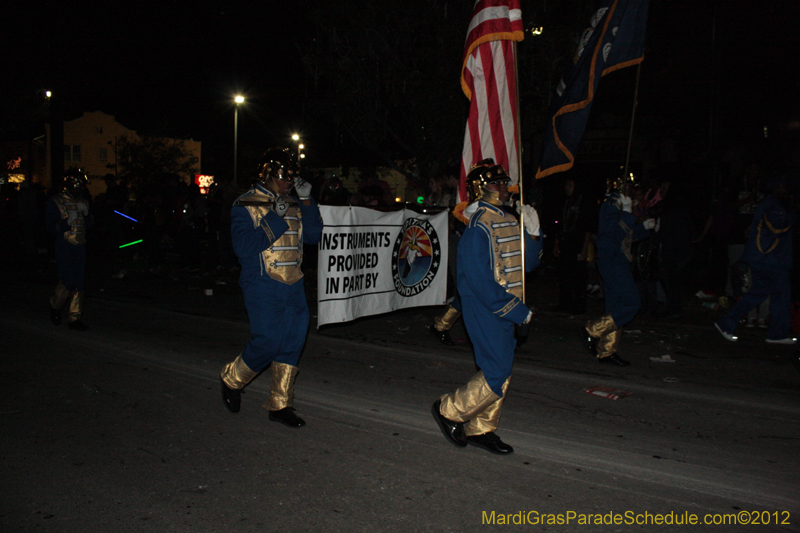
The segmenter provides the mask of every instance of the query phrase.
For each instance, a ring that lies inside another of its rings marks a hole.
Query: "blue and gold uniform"
[[[61,309],[69,300],[68,324],[70,329],[83,330],[88,329],[82,320],[85,285],[86,251],[86,230],[92,226],[94,221],[93,217],[89,212],[86,187],[89,179],[81,169],[70,169],[64,175],[65,188],[62,192],[52,197],[48,202],[46,213],[46,227],[55,237],[54,247],[57,273],[59,281],[53,295],[50,299],[50,313],[52,322],[57,326],[61,321]]]
[[[796,214],[788,211],[784,205],[788,198],[788,184],[785,179],[778,177],[768,181],[770,192],[758,206],[753,216],[741,261],[750,267],[751,285],[731,310],[715,324],[727,340],[736,340],[734,333],[740,321],[749,311],[769,297],[769,328],[767,332],[767,342],[782,344],[795,344],[796,340],[791,327],[791,272],[793,265],[793,228],[797,218]]]
[[[640,306],[641,301],[631,269],[631,242],[646,238],[649,234],[644,224],[623,206],[623,199],[631,201],[617,192],[612,192],[600,208],[598,234],[596,241],[598,269],[603,281],[603,285],[606,313],[601,317],[588,321],[585,327],[587,348],[600,362],[628,366],[629,362],[619,357],[617,350],[622,328],[634,318]]]
[[[516,343],[514,326],[530,321],[531,311],[523,302],[523,243],[518,219],[500,205],[507,199],[508,177],[503,169],[492,162],[478,164],[469,175],[483,183],[473,185],[480,190],[478,204],[458,245],[458,287],[465,324],[474,348],[475,358],[479,371],[463,386],[452,393],[443,395],[433,406],[432,412],[448,440],[458,446],[475,445],[497,454],[511,453],[514,449],[501,441],[494,433],[498,426],[502,405],[510,380]],[[525,271],[538,267],[543,243],[538,237],[538,216],[531,207],[522,206],[536,217],[535,229],[528,226],[528,215],[524,237]]]
[[[298,192],[298,197],[279,194],[281,187],[289,189],[293,186],[279,181],[292,181],[279,177],[275,183],[268,173],[266,179],[259,182],[235,201],[231,213],[231,228],[233,247],[242,267],[239,283],[242,289],[249,320],[252,338],[241,355],[222,369],[223,397],[227,407],[235,413],[239,407],[239,391],[267,366],[271,366],[273,379],[269,400],[263,405],[270,413],[270,418],[298,428],[303,421],[292,414],[293,392],[298,360],[306,339],[309,322],[309,312],[305,295],[302,269],[303,244],[316,244],[321,237],[323,226],[318,207],[314,201]],[[291,415],[291,423],[275,417],[277,412]],[[308,184],[297,178],[293,185],[304,188]]]

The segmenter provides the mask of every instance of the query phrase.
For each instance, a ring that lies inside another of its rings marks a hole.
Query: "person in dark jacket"
[[[727,340],[733,342],[738,340],[735,331],[741,319],[751,310],[769,297],[770,301],[770,319],[766,342],[773,344],[794,344],[798,341],[791,333],[791,273],[793,257],[793,229],[797,216],[786,208],[790,199],[788,181],[781,176],[768,181],[767,189],[768,193],[756,209],[749,230],[744,252],[740,260],[750,269],[750,285],[736,304],[727,315],[714,324],[719,333]]]

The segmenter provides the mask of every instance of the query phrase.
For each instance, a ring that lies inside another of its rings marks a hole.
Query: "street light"
[[[297,155],[299,159],[305,159],[305,154],[301,152],[305,148],[304,144],[299,142],[300,138],[299,134],[295,133],[291,136],[291,140],[295,141],[297,149]]]
[[[239,105],[243,103],[245,99],[240,95],[236,95],[234,99],[236,105],[235,109],[234,120],[234,162],[233,183],[237,183],[238,146],[238,113]]]

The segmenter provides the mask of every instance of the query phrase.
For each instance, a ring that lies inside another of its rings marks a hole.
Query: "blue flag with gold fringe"
[[[589,27],[583,32],[571,67],[565,73],[558,85],[550,119],[545,132],[539,169],[536,174],[537,179],[569,169],[573,166],[578,147],[584,132],[596,91],[602,76],[619,69],[641,63],[644,55],[644,40],[649,0],[605,0],[600,8],[591,18]]]

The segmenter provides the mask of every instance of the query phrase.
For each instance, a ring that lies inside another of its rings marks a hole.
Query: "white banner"
[[[318,327],[325,324],[351,321],[355,318],[394,311],[398,309],[446,303],[447,282],[448,216],[447,211],[434,215],[420,214],[409,210],[383,212],[361,207],[319,206],[325,226],[318,248]]]

